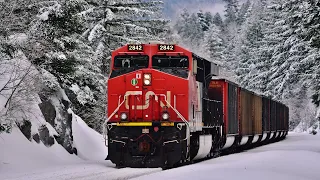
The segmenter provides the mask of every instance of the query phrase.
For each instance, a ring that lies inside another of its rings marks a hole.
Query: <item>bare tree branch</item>
[[[5,107],[6,109],[8,104],[11,100],[13,95],[18,88],[24,80],[25,78],[30,72],[32,66],[30,63],[30,65],[27,70],[27,71],[20,80],[18,84],[16,85],[15,86],[11,94],[10,95],[10,96],[7,100],[6,105],[5,103]]]

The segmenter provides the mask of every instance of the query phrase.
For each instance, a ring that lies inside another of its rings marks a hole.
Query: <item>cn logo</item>
[[[166,95],[162,94],[160,94],[156,95],[153,91],[148,91],[145,95],[145,100],[144,104],[140,105],[133,105],[132,104],[131,109],[144,110],[148,109],[150,105],[150,97],[153,96],[154,96],[154,100],[157,102],[159,102],[159,96],[165,96],[166,99],[168,103],[167,103],[164,101],[163,103],[161,100],[160,105],[162,108],[166,106],[169,107],[170,107],[171,101],[171,91],[167,91]],[[129,100],[128,96],[130,95],[135,96],[140,96],[142,95],[142,91],[127,91],[125,95],[126,99],[125,100],[125,106],[129,111]]]

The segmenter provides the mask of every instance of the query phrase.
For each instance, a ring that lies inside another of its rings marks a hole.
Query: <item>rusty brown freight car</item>
[[[276,129],[281,130],[283,130],[281,131],[287,130],[286,127],[286,122],[288,118],[287,115],[286,110],[287,112],[287,107],[284,105],[279,103],[279,106],[282,107],[278,109],[280,109],[280,115],[279,122],[280,120],[279,125],[280,127]]]
[[[214,79],[216,80],[211,80],[208,90],[208,95],[210,99],[220,101],[222,102],[222,106],[218,106],[216,107],[216,111],[223,112],[223,120],[225,123],[225,128],[224,132],[227,134],[238,134],[239,132],[238,123],[239,125],[238,118],[238,86],[235,84],[231,82],[224,79]]]
[[[254,111],[252,107],[253,107],[253,98],[254,94],[252,92],[242,88],[240,90],[240,123],[241,135],[243,136],[248,135],[252,135],[253,133],[253,123]]]
[[[253,105],[252,103],[254,111],[253,126],[253,133],[256,134],[262,134],[262,99],[259,95],[255,94],[253,96],[253,103],[254,101]]]

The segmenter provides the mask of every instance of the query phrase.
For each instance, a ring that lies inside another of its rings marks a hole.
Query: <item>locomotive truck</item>
[[[178,45],[172,44],[128,44],[112,52],[111,70],[108,82],[107,94],[108,100],[108,114],[103,126],[108,150],[107,160],[111,160],[118,167],[158,167],[167,168],[201,159],[213,157],[217,152],[226,151],[231,151],[238,148],[269,143],[284,139],[288,133],[289,111],[288,107],[281,103],[250,91],[230,81],[219,77],[219,68],[217,64],[213,63]]]

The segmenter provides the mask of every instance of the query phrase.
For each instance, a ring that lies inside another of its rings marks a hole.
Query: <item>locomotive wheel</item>
[[[168,170],[174,168],[174,166],[170,166],[166,164],[161,167],[163,171],[164,170]]]
[[[119,169],[125,168],[125,167],[122,163],[120,164],[116,164],[116,168]]]

